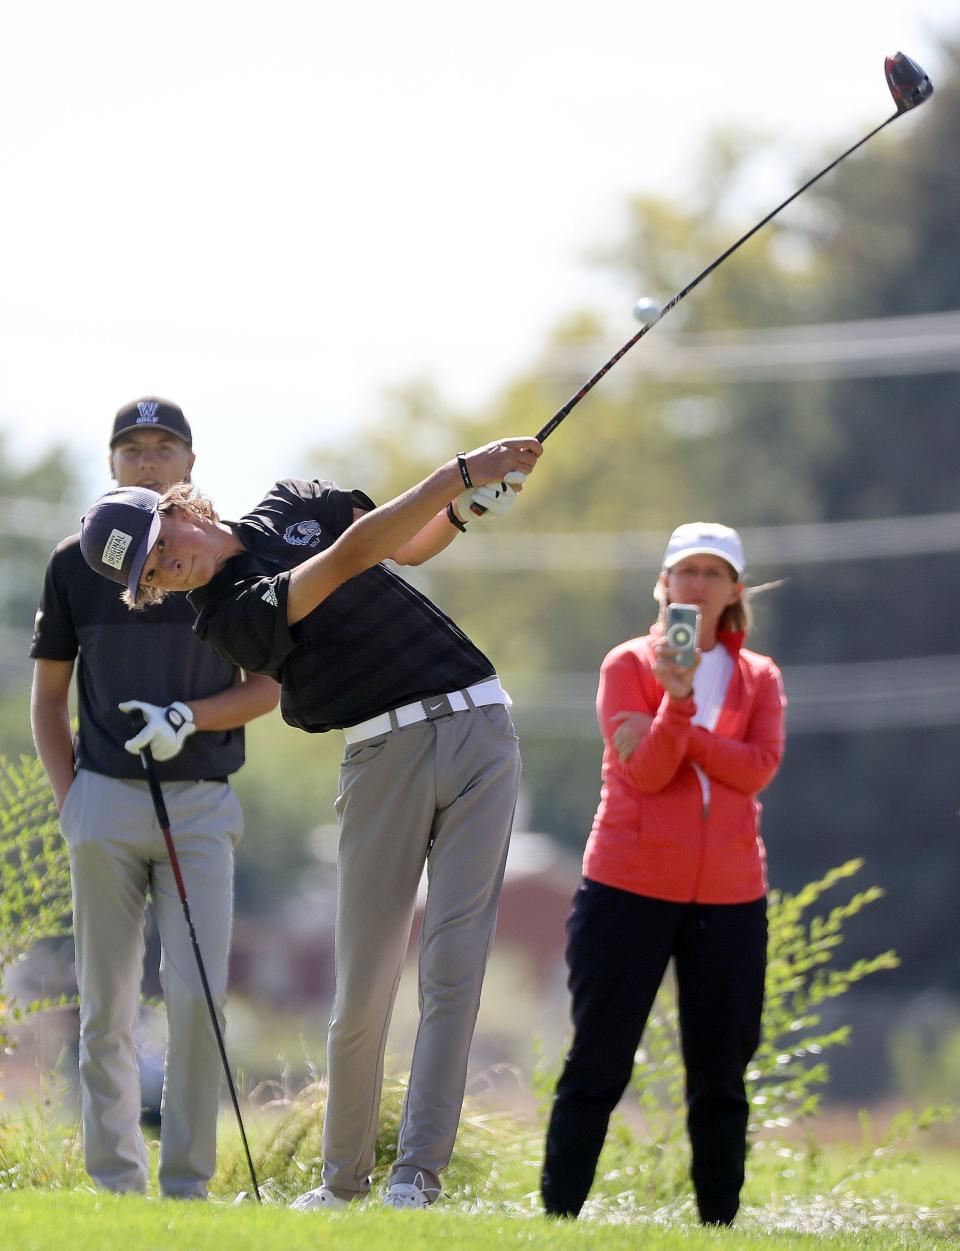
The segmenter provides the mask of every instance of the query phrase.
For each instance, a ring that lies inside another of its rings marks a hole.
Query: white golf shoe
[[[396,1209],[416,1209],[425,1208],[430,1205],[430,1199],[421,1184],[423,1180],[422,1175],[418,1173],[415,1183],[405,1183],[399,1182],[390,1184],[383,1199],[383,1206]]]
[[[320,1186],[303,1194],[290,1204],[291,1209],[299,1211],[306,1211],[324,1208],[329,1210],[342,1209],[348,1207],[348,1200],[340,1198],[334,1194],[332,1190],[324,1186]]]

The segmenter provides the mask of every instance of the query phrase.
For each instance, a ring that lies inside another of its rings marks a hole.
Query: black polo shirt
[[[187,596],[197,611],[196,633],[219,654],[247,670],[269,674],[282,683],[281,712],[287,723],[312,733],[352,725],[405,703],[462,688],[494,675],[493,665],[448,616],[393,571],[381,564],[352,578],[292,627],[286,623],[290,570],[333,543],[351,525],[355,508],[371,509],[374,503],[361,492],[341,490],[329,481],[281,480],[255,509],[232,526],[247,551],[230,559],[208,584]]]
[[[164,706],[176,700],[188,701],[214,695],[235,683],[237,665],[218,656],[193,634],[194,613],[182,595],[168,597],[163,603],[141,612],[130,611],[121,600],[121,587],[90,570],[81,553],[78,534],[61,541],[49,559],[29,655],[35,659],[77,661],[78,725],[75,752],[77,766],[113,777],[144,779],[140,758],[127,752],[122,745],[137,730],[130,717],[117,710],[118,703],[133,699]],[[194,732],[174,759],[156,764],[159,777],[172,782],[224,777],[240,768],[244,760],[244,730]]]

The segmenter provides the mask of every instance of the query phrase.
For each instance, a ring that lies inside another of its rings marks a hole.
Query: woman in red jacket
[[[622,643],[608,654],[601,669],[597,711],[604,742],[601,798],[584,857],[583,874],[566,927],[574,1037],[556,1091],[547,1137],[541,1194],[548,1214],[576,1217],[590,1189],[610,1117],[631,1076],[634,1057],[669,959],[674,959],[692,1158],[692,1178],[702,1222],[728,1225],[737,1213],[744,1172],[748,1107],[743,1076],[759,1041],[766,961],[766,876],[757,795],[775,776],[782,756],[784,699],[779,670],[770,659],[742,647],[748,624],[742,543],[736,531],[714,523],[680,525],[669,540],[655,594],[662,608],[651,634]],[[677,665],[662,625],[669,602],[695,604],[701,613],[699,653],[693,668]]]

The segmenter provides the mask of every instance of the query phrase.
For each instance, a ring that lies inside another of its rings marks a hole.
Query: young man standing
[[[518,746],[503,691],[491,662],[443,612],[380,561],[420,564],[447,546],[471,516],[470,503],[497,515],[516,498],[509,476],[531,472],[542,450],[536,439],[517,437],[460,455],[396,500],[376,509],[366,495],[319,481],[285,480],[235,526],[222,524],[210,504],[180,487],[163,498],[151,492],[113,492],[96,503],[84,517],[81,546],[93,569],[127,586],[127,601],[139,606],[172,591],[189,592],[198,635],[233,663],[280,678],[284,719],[309,733],[343,728],[346,747],[340,778],[335,1000],[329,1034],[323,1185],[296,1202],[299,1208],[340,1207],[367,1194],[374,1164],[385,1041],[425,863],[428,886],[419,964],[421,1011],[398,1147],[385,1202],[394,1207],[422,1207],[436,1199],[455,1141],[488,947],[492,937],[520,775]]]
[[[87,567],[77,533],[58,544],[48,563],[30,654],[36,660],[30,713],[35,743],[53,788],[71,863],[77,979],[80,999],[80,1076],[85,1162],[92,1179],[112,1192],[145,1192],[149,1165],[140,1126],[140,1088],[133,1034],[139,1010],[147,894],[152,898],[162,949],[161,971],[169,1028],[160,1135],[159,1183],[164,1196],[203,1199],[215,1162],[221,1063],[179,899],[138,753],[149,743],[162,782],[196,930],[214,1000],[222,1016],[232,918],[233,848],[242,831],[242,813],[228,778],[244,762],[243,724],[275,707],[280,690],[268,676],[247,676],[192,635],[193,613],[179,596],[138,615],[129,613],[116,590]],[[190,427],[180,408],[156,397],[127,403],[116,415],[110,439],[109,469],[119,487],[163,491],[189,478],[195,460]],[[79,731],[73,740],[67,696],[76,668]]]

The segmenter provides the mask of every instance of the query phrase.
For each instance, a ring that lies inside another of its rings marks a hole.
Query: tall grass
[[[841,1229],[860,1236],[885,1230],[891,1239],[907,1235],[944,1237],[960,1235],[960,1209],[956,1201],[952,1153],[916,1150],[924,1118],[901,1118],[879,1137],[865,1120],[860,1144],[823,1150],[813,1144],[789,1150],[788,1157],[753,1153],[738,1228],[746,1236],[797,1230],[820,1235]],[[538,1181],[543,1132],[467,1103],[453,1161],[445,1177],[444,1209],[465,1214],[492,1214],[523,1221],[540,1217]],[[244,1117],[265,1204],[278,1208],[319,1182],[324,1089],[315,1082],[295,1096],[245,1108]],[[60,1125],[56,1098],[51,1094],[14,1117],[0,1118],[0,1205],[6,1209],[15,1192],[94,1192],[83,1170],[80,1137],[76,1125]],[[654,1190],[643,1170],[643,1156],[632,1155],[623,1133],[609,1141],[582,1222],[587,1228],[638,1226],[653,1230],[669,1224],[693,1234],[697,1216],[685,1183]],[[251,1189],[241,1144],[233,1120],[225,1111],[220,1130],[219,1165],[210,1196],[222,1204]],[[375,1201],[395,1152],[405,1084],[393,1080],[385,1087],[374,1177]],[[686,1159],[681,1155],[669,1168],[682,1176]],[[155,1162],[157,1143],[151,1139],[150,1152]]]

